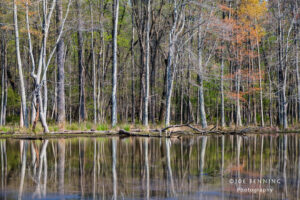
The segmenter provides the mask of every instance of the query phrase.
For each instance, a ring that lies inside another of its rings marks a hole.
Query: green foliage
[[[131,128],[129,124],[123,124],[122,126],[121,124],[121,129],[124,129],[126,131],[130,131]]]
[[[8,132],[12,129],[11,128],[3,126],[4,127],[0,127],[0,131],[3,132]]]
[[[107,124],[99,124],[96,129],[98,131],[107,131],[109,128]]]
[[[92,128],[92,123],[88,122],[86,122],[86,128],[87,130],[91,130]]]
[[[70,124],[72,125],[67,125],[66,128],[68,130],[79,130],[79,128],[78,124],[74,123]]]

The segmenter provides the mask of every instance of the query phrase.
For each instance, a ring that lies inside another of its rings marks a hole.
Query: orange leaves
[[[232,12],[235,11],[231,8],[225,5],[221,4],[219,4],[220,11],[221,10],[225,12]]]
[[[241,69],[243,70],[239,70],[242,81],[242,82],[244,81],[248,82],[252,84],[256,84],[259,80],[259,72],[255,70],[250,70],[250,71],[247,69]],[[227,79],[234,80],[237,75],[238,72],[234,72],[236,73],[228,74],[224,75],[224,78]],[[262,81],[264,76],[264,72],[262,69],[261,71]]]
[[[15,29],[11,26],[7,26],[5,25],[1,27],[1,30],[8,31],[14,30]]]
[[[243,92],[241,92],[238,94],[235,92],[227,92],[226,94],[228,98],[232,100],[236,100],[238,98],[240,101],[247,102],[245,98],[242,96],[244,95]]]
[[[42,32],[38,30],[31,28],[30,31],[31,35],[35,36],[39,38],[42,38]],[[26,28],[22,28],[21,30],[20,28],[20,32],[25,33],[27,33],[27,29]]]
[[[235,100],[239,99],[241,101],[245,103],[247,103],[247,101],[245,97],[244,96],[246,95],[255,94],[256,92],[261,90],[261,88],[257,87],[252,87],[254,88],[249,88],[249,90],[247,91],[243,91],[245,92],[240,91],[238,95],[237,92],[229,92],[231,91],[226,92],[226,96],[230,99],[234,101]]]

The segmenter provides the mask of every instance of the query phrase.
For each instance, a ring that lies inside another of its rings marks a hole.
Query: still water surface
[[[0,140],[1,182],[0,199],[300,199],[300,137],[294,133],[286,135],[212,136],[189,137],[176,139],[128,138],[86,138],[42,140],[18,140],[14,139]]]

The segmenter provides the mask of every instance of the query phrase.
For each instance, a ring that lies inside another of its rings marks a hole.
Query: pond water
[[[112,137],[92,138],[54,139],[48,140],[22,140],[12,139],[0,140],[1,181],[0,186],[0,199],[300,199],[300,137],[295,134],[281,135],[215,136],[186,137],[175,139],[153,138],[139,138],[135,137],[127,138]]]

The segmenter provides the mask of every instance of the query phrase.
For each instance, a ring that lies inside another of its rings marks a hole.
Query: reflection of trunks
[[[15,199],[19,197],[25,199],[43,198],[74,199],[82,198],[131,199],[141,198],[146,199],[229,199],[233,197],[241,198],[252,194],[254,199],[272,199],[284,194],[290,199],[294,199],[299,192],[296,188],[300,187],[299,172],[300,152],[295,150],[300,148],[300,136],[295,134],[287,134],[280,136],[268,136],[251,134],[246,136],[227,135],[201,136],[190,136],[177,138],[125,137],[74,138],[66,139],[36,140],[26,140],[4,139],[0,140],[1,187],[0,194],[0,199]]]

